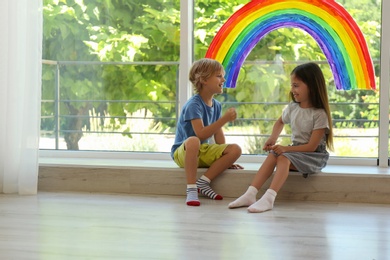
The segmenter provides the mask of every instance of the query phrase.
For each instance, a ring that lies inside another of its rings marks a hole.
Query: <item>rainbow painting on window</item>
[[[336,87],[339,90],[364,89],[375,89],[375,75],[372,60],[368,50],[367,44],[362,32],[350,14],[337,2],[330,0],[252,0],[232,15],[222,26],[212,41],[205,56],[220,61],[224,66],[226,73],[225,87],[235,88],[240,68],[251,51],[262,38],[271,31],[281,28],[298,28],[310,34],[316,41],[326,57],[333,74]]]

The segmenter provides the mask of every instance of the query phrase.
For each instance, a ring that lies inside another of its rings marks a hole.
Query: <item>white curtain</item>
[[[17,193],[22,195],[37,194],[40,115],[42,40],[42,0],[0,0],[0,7],[0,133],[0,193]]]

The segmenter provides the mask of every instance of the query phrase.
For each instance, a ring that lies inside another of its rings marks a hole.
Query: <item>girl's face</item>
[[[290,90],[293,95],[294,100],[295,102],[300,103],[300,107],[311,107],[311,103],[309,97],[309,92],[310,92],[308,87],[303,81],[299,79],[293,74],[292,76],[291,74],[291,90]]]
[[[223,70],[215,73],[203,83],[203,89],[206,89],[213,94],[222,94],[223,92],[223,85],[225,81],[224,74]]]

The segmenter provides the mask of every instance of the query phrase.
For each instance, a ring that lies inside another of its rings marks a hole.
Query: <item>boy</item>
[[[240,165],[233,164],[241,155],[241,148],[236,144],[226,144],[222,127],[227,123],[235,120],[237,116],[235,109],[230,107],[221,118],[222,107],[220,103],[214,99],[214,95],[223,93],[224,75],[224,68],[218,61],[210,59],[204,58],[197,61],[193,64],[189,74],[189,79],[194,87],[196,94],[189,99],[183,107],[179,119],[177,126],[175,140],[171,150],[171,156],[177,165],[185,169],[187,181],[187,195],[186,204],[190,206],[199,206],[198,192],[212,199],[221,200],[224,198],[212,190],[210,186],[210,182],[227,168],[242,169]],[[196,180],[197,168],[209,168],[202,177]],[[210,142],[213,138],[215,143]]]

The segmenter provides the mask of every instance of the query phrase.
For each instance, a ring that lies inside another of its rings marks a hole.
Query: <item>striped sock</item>
[[[186,204],[189,206],[200,206],[200,202],[198,198],[198,195],[196,185],[192,184],[194,185],[187,185],[187,195]]]
[[[196,183],[196,184],[198,188],[198,192],[209,197],[210,198],[216,200],[222,200],[223,198],[222,196],[216,193],[211,189],[210,184],[210,180],[205,176],[201,176],[201,177]]]

